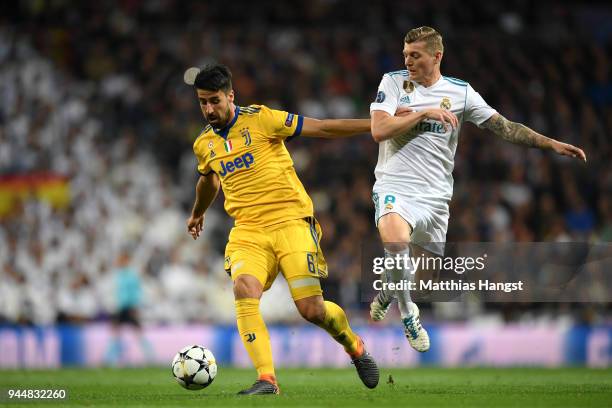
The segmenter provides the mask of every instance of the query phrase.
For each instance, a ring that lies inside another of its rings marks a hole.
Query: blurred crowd
[[[583,147],[588,157],[588,165],[549,153],[510,145],[468,123],[463,128],[456,157],[454,194],[448,236],[448,242],[577,241],[604,242],[612,240],[612,146],[608,138],[612,131],[612,31],[606,28],[612,7],[549,2],[390,2],[350,2],[342,0],[319,0],[292,4],[280,2],[215,2],[155,0],[129,0],[114,2],[24,1],[4,8],[0,16],[0,176],[55,173],[68,179],[70,204],[55,206],[29,195],[16,200],[0,218],[0,321],[47,324],[57,321],[89,321],[109,318],[117,309],[115,274],[118,253],[129,250],[142,289],[141,318],[148,322],[233,322],[232,284],[223,270],[223,251],[232,221],[224,214],[221,196],[207,214],[204,236],[193,242],[184,226],[194,197],[197,164],[190,147],[204,125],[193,89],[183,84],[183,70],[217,60],[232,68],[237,105],[259,103],[313,117],[366,117],[383,73],[403,68],[401,49],[406,31],[422,24],[436,27],[444,36],[443,74],[467,80],[497,111],[546,135]],[[376,239],[371,191],[378,147],[368,134],[343,141],[294,139],[289,145],[297,171],[313,200],[324,234],[322,244],[332,272],[324,287],[326,296],[339,302],[357,318],[367,316],[367,303],[361,302],[361,246]],[[274,321],[291,320],[297,316],[282,281],[271,288],[287,307],[277,307],[269,300],[263,303],[264,314]],[[443,319],[444,307],[430,311]]]

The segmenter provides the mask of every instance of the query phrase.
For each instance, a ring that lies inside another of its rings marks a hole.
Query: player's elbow
[[[373,138],[375,142],[380,143],[390,138],[388,125],[386,127],[384,121],[377,120],[374,118],[371,125],[371,133]]]
[[[372,137],[375,142],[380,143],[387,139],[387,134],[379,129],[377,128],[372,127]]]
[[[372,113],[371,124],[371,131],[372,137],[376,143],[380,143],[390,138],[391,127],[393,119],[387,112],[376,111]]]

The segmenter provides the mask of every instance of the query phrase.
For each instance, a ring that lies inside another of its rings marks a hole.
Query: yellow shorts
[[[236,226],[231,230],[225,252],[225,269],[234,281],[241,274],[253,275],[263,285],[264,291],[270,288],[280,270],[288,283],[293,299],[297,300],[316,295],[322,295],[319,279],[328,277],[327,265],[320,247],[321,229],[317,221],[313,218],[294,220],[270,226],[257,228],[241,226]]]

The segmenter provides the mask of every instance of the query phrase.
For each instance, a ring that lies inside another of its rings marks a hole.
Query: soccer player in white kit
[[[449,202],[452,196],[454,159],[461,123],[469,121],[512,143],[554,151],[559,154],[587,160],[581,149],[544,136],[519,123],[511,122],[491,108],[468,83],[458,79],[441,75],[440,66],[444,51],[441,35],[432,27],[421,27],[409,31],[405,38],[403,51],[406,70],[390,72],[383,76],[375,100],[370,106],[372,137],[380,144],[378,161],[375,171],[376,181],[372,191],[375,205],[375,221],[388,257],[411,256],[409,243],[413,243],[413,256],[443,256],[449,216]],[[384,318],[394,298],[397,298],[406,337],[413,348],[421,352],[427,351],[430,345],[428,333],[420,323],[418,306],[411,299],[409,290],[383,290],[376,295],[370,306],[371,319],[378,321]],[[413,281],[415,273],[411,264],[384,271],[383,281],[399,282],[403,280]]]

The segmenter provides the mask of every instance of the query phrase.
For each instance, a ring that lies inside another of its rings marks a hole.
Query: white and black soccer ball
[[[172,369],[173,375],[177,382],[183,387],[190,390],[199,390],[204,388],[211,384],[216,376],[217,372],[217,366],[215,358],[211,351],[199,345],[191,345],[183,348],[176,354],[172,362]]]

